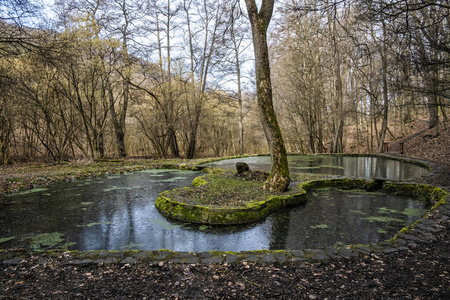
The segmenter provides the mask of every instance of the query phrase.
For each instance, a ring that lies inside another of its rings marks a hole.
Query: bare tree
[[[270,175],[264,185],[264,189],[276,191],[284,191],[288,189],[290,181],[286,149],[273,106],[272,95],[272,90],[270,74],[270,66],[267,39],[267,31],[273,12],[275,0],[263,0],[259,10],[254,0],[245,0],[247,10],[251,25],[255,55],[255,64],[258,104],[267,141],[271,152],[272,162],[272,167]]]
[[[238,103],[238,114],[239,136],[239,154],[244,155],[244,118],[246,114],[243,103],[243,65],[247,60],[244,53],[251,44],[248,34],[246,23],[242,15],[238,2],[236,2],[231,5],[230,16],[230,23],[228,26],[229,38],[228,42],[230,50],[230,57],[233,67],[233,73],[235,73],[237,88],[236,96]]]
[[[418,75],[418,81],[411,80],[408,84],[404,84],[403,89],[413,91],[416,95],[420,94],[426,97],[426,102],[429,115],[429,128],[437,127],[439,120],[439,113],[446,117],[450,95],[450,81],[447,75],[450,67],[449,58],[450,52],[448,22],[450,18],[450,5],[447,0],[429,1],[396,1],[370,0],[360,0],[360,7],[367,9],[366,14],[372,20],[391,20],[386,25],[387,34],[399,36],[399,52],[395,55],[409,61],[412,72]],[[404,56],[405,52],[409,53],[408,57]]]
[[[189,46],[187,52],[190,68],[189,78],[192,85],[197,87],[190,96],[190,101],[186,101],[186,109],[188,116],[187,122],[189,127],[189,132],[185,135],[187,143],[186,158],[194,158],[196,150],[200,125],[205,102],[207,98],[208,83],[215,64],[221,62],[223,56],[219,49],[219,40],[224,33],[226,11],[223,7],[227,5],[226,1],[209,2],[205,0],[198,2],[194,0],[184,0],[183,7],[186,17],[187,37]],[[194,7],[197,10],[195,18],[191,11]]]

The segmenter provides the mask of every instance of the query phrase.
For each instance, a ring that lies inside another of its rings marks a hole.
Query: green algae
[[[0,238],[0,244],[3,243],[7,242],[11,240],[15,239],[14,235],[13,237]]]
[[[324,229],[328,228],[328,225],[326,224],[320,224],[318,225],[310,226],[310,228],[315,229]]]
[[[142,244],[134,243],[131,243],[124,245],[120,247],[121,251],[127,251],[139,249],[143,248],[145,246]]]
[[[367,213],[357,210],[350,210],[351,213],[363,215],[367,215]]]
[[[410,216],[420,217],[424,215],[428,210],[423,209],[405,208],[401,213],[405,215]]]
[[[382,214],[388,214],[401,213],[400,211],[393,209],[389,209],[385,207],[379,207],[378,210],[379,213]]]
[[[35,251],[45,249],[55,249],[53,248],[62,249],[66,249],[76,243],[68,242],[63,238],[65,234],[57,232],[52,233],[47,233],[39,234],[35,236],[27,238],[30,243],[30,248]]]
[[[13,195],[26,195],[28,194],[42,192],[50,190],[48,188],[40,187],[36,187],[38,188],[34,188],[18,192],[17,192]],[[12,194],[8,194],[4,196],[9,196]]]
[[[105,192],[115,191],[122,190],[130,190],[142,188],[141,186],[124,187],[116,186],[112,186],[112,187],[104,189],[102,190]]]
[[[166,222],[163,220],[155,218],[148,218],[145,220],[147,220],[153,224],[157,225],[163,229],[166,230],[172,230],[183,226],[184,225],[170,223]]]
[[[89,228],[94,226],[101,225],[109,225],[112,223],[110,222],[94,222],[90,223],[84,226],[90,227]]]
[[[382,223],[396,222],[403,223],[404,221],[400,219],[392,218],[394,217],[378,216],[372,216],[368,217],[362,218],[362,220],[366,220],[370,222],[384,222]]]

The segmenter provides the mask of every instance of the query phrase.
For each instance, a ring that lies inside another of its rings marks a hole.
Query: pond
[[[406,161],[390,159],[385,157],[373,156],[318,155],[289,155],[288,158],[290,172],[293,174],[302,172],[307,173],[334,175],[349,177],[368,178],[382,178],[392,180],[402,180],[419,177],[428,172],[427,168]],[[237,162],[244,162],[249,164],[251,170],[261,170],[269,172],[271,167],[271,161],[270,156],[255,156],[251,157],[228,159],[206,164],[204,166],[211,166],[225,169],[234,170]]]
[[[358,191],[346,191],[327,189],[313,192],[307,204],[280,211],[259,222],[242,226],[217,227],[191,224],[167,220],[155,209],[154,202],[161,191],[190,185],[192,181],[201,172],[170,170],[150,170],[56,184],[9,195],[0,195],[0,248],[22,247],[35,250],[57,248],[66,248],[74,250],[118,250],[141,249],[146,250],[169,249],[176,251],[240,251],[266,249],[300,249],[332,246],[341,244],[378,242],[392,237],[398,230],[420,218],[428,207],[423,203],[410,198]]]

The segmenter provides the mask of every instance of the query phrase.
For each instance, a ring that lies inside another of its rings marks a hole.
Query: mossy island
[[[264,218],[274,211],[291,206],[305,204],[308,200],[308,194],[317,189],[333,187],[344,189],[362,189],[368,191],[379,191],[389,194],[404,195],[411,196],[419,200],[428,202],[432,205],[438,205],[445,202],[447,194],[444,190],[436,187],[421,184],[393,182],[383,179],[360,179],[338,178],[311,180],[302,183],[294,181],[287,192],[271,192],[263,189],[263,183],[269,174],[262,171],[253,171],[239,164],[236,173],[213,168],[203,169],[207,174],[194,179],[191,187],[180,188],[160,193],[155,203],[156,207],[161,214],[170,218],[186,222],[211,225],[233,225],[250,223]]]
[[[306,192],[299,189],[293,188],[286,192],[272,192],[263,190],[263,183],[267,178],[268,172],[245,170],[239,173],[235,173],[213,168],[208,168],[204,170],[207,174],[194,179],[191,187],[187,187],[164,192],[160,194],[155,203],[156,208],[165,216],[178,220],[194,223],[213,225],[232,225],[249,223],[263,218],[277,209],[306,201]]]

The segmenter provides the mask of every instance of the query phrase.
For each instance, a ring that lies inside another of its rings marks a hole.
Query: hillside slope
[[[406,137],[393,143],[389,147],[389,152],[399,152],[399,143],[404,143],[403,150],[403,155],[409,157],[421,159],[435,162],[446,163],[450,163],[450,126],[445,127],[441,126],[438,133],[436,133],[436,129],[424,130]]]

